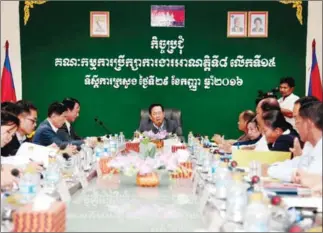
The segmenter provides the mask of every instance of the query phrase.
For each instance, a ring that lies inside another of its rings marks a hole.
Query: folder
[[[251,162],[253,161],[257,161],[263,164],[274,164],[272,163],[288,160],[291,158],[291,152],[285,152],[269,151],[263,152],[259,151],[241,150],[234,150],[231,158],[237,162],[239,167],[249,167]]]

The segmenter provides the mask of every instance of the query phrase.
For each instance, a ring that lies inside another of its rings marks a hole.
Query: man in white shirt
[[[322,104],[314,97],[304,97],[296,101],[293,112],[294,117],[296,121],[296,127],[299,131],[302,141],[306,141],[301,156],[297,156],[297,154],[294,154],[294,158],[291,160],[286,160],[286,161],[273,164],[267,169],[266,165],[263,166],[263,175],[268,175],[273,178],[279,179],[284,181],[291,182],[294,171],[299,168],[304,169],[312,173],[317,173],[322,174],[322,115]]]
[[[295,129],[295,121],[293,117],[293,112],[294,104],[299,98],[297,95],[293,94],[294,89],[295,85],[295,81],[294,78],[290,77],[285,77],[287,78],[282,78],[280,81],[280,92],[282,97],[278,100],[278,101],[280,105],[281,111],[285,117],[286,121],[289,122]]]

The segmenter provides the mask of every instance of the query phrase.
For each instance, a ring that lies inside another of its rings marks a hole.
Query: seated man
[[[63,141],[68,141],[77,140],[81,140],[81,137],[80,137],[76,134],[72,125],[73,122],[78,118],[80,110],[80,105],[79,101],[73,98],[65,98],[62,102],[67,109],[66,120],[62,127],[59,128],[57,132],[58,137]],[[84,141],[80,141],[80,144],[84,143],[82,142]]]
[[[311,173],[315,173],[322,174],[322,114],[323,116],[322,104],[314,97],[304,97],[296,101],[294,108],[293,114],[296,121],[296,128],[297,128],[301,138],[305,143],[301,156],[294,157],[292,160],[287,160],[283,162],[276,163],[272,165],[268,168],[268,165],[262,165],[263,175],[269,175],[270,177],[290,182],[292,181],[292,175],[295,169],[301,168],[306,170]]]
[[[165,118],[165,116],[164,107],[160,104],[152,104],[149,108],[149,120],[144,120],[140,122],[139,130],[140,132],[151,131],[157,134],[157,133],[165,130],[169,133],[173,133],[173,134],[177,133],[178,126],[176,122],[172,120],[168,119]]]
[[[16,103],[16,111],[11,113],[13,113],[19,118],[20,122],[19,126],[11,141],[5,146],[1,149],[1,156],[5,156],[15,155],[21,144],[29,140],[27,137],[27,135],[31,134],[34,130],[36,126],[37,122],[37,109],[32,103],[25,101],[21,100]]]
[[[54,143],[59,147],[61,148],[70,144],[77,146],[81,145],[84,142],[79,140],[75,141],[71,140],[69,141],[65,141],[61,140],[57,134],[58,129],[62,127],[66,120],[67,109],[65,105],[61,103],[55,102],[49,106],[48,113],[48,118],[41,123],[37,129],[33,139],[33,143],[45,146],[48,146]]]

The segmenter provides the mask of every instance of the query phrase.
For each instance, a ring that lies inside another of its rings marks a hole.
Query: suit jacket
[[[58,137],[63,141],[81,140],[83,139],[76,134],[72,125],[70,125],[70,133],[68,130],[66,123],[63,124],[63,125],[57,132]]]
[[[7,157],[11,155],[12,156],[16,155],[16,153],[18,150],[21,144],[19,142],[16,134],[14,134],[11,141],[5,146],[2,148],[1,149],[1,156]],[[28,138],[23,141],[24,142],[29,142],[30,140]]]
[[[158,133],[158,130],[155,126],[154,128],[153,122],[149,119],[147,120],[143,120],[140,122],[139,131],[141,132],[150,131],[150,130],[154,132],[154,133]],[[164,121],[164,129],[169,133],[177,133],[178,126],[176,122],[177,121],[170,120],[165,118]]]
[[[299,139],[299,136],[297,132],[293,129],[290,129],[290,133],[288,134],[284,134],[279,136],[276,141],[272,144],[268,144],[269,149],[273,151],[279,151],[288,152],[290,151],[289,148],[293,148],[294,142],[294,140],[297,136]]]
[[[69,140],[65,141],[61,139],[57,133],[53,130],[50,124],[47,119],[46,120],[42,122],[39,126],[36,131],[33,139],[33,143],[41,145],[46,146],[50,145],[54,143],[58,146],[65,146],[69,144],[73,144],[74,145],[79,146],[84,142],[80,140]]]

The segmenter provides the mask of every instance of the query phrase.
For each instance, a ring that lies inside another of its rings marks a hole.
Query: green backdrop
[[[240,135],[236,127],[239,112],[246,109],[255,109],[255,100],[258,90],[268,91],[279,84],[280,76],[293,76],[296,80],[296,94],[304,96],[305,76],[305,55],[307,23],[307,3],[303,1],[303,14],[304,24],[300,25],[296,17],[296,10],[289,5],[283,5],[276,1],[206,2],[171,2],[171,4],[185,5],[185,28],[158,28],[150,26],[150,5],[170,5],[165,2],[92,2],[48,2],[42,5],[36,5],[30,12],[30,18],[27,25],[23,26],[23,2],[20,3],[20,10],[23,98],[32,101],[39,109],[39,117],[42,121],[46,116],[48,105],[53,101],[69,96],[79,99],[81,103],[81,114],[75,125],[77,132],[81,135],[100,135],[106,132],[93,121],[94,117],[99,116],[113,133],[123,131],[128,138],[139,125],[140,110],[156,102],[168,107],[181,109],[185,136],[190,131],[211,135],[216,131],[229,137],[236,137]],[[55,58],[114,58],[121,54],[134,58],[160,58],[164,57],[181,58],[202,58],[206,55],[218,54],[222,57],[236,58],[237,54],[253,58],[257,53],[266,58],[276,57],[276,68],[215,68],[205,73],[202,68],[141,68],[137,71],[125,68],[118,72],[111,68],[100,68],[94,72],[87,67],[55,67]],[[204,78],[212,74],[217,77],[240,77],[245,82],[239,87],[214,87],[208,90],[201,86],[194,92],[183,86],[150,87],[144,90],[140,86],[116,89],[108,86],[97,88],[84,85],[84,78],[86,74],[108,77],[133,77],[153,75],[161,76],[194,77]],[[269,11],[268,38],[227,38],[227,11]],[[89,37],[90,11],[110,11],[110,38],[93,38]],[[152,35],[162,39],[176,39],[180,34],[185,38],[183,55],[163,55],[149,47]]]

